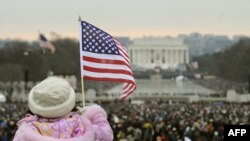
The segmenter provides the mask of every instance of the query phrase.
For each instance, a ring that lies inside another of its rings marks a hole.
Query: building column
[[[131,63],[132,65],[133,63],[133,50],[131,49],[129,49],[129,55]]]
[[[137,63],[136,58],[136,51],[137,50],[133,49],[133,64],[136,64]]]
[[[150,62],[151,66],[154,62],[155,61],[152,62],[153,59],[154,61],[154,54],[154,50],[150,49],[149,51],[150,53]]]
[[[173,49],[169,50],[170,52],[170,64],[173,64]]]
[[[180,62],[181,64],[185,63],[184,60],[184,53],[185,53],[183,49],[180,49]]]
[[[176,57],[176,61],[178,65],[180,62],[180,50],[178,49],[175,51],[177,52]]]
[[[176,59],[178,61],[176,61],[178,65],[180,62],[180,50],[178,49],[175,51],[177,52]]]
[[[167,48],[165,51],[165,63],[168,64],[169,64],[169,50]]]
[[[177,54],[175,49],[173,49],[173,62],[171,63],[175,64],[176,62],[176,54]]]
[[[176,59],[176,63],[179,64],[179,49],[176,49],[176,57],[175,55]]]
[[[139,50],[138,48],[138,63],[136,64],[141,65],[143,65],[143,59],[142,58],[143,54],[143,50]]]
[[[189,62],[189,51],[190,50],[186,49],[186,56],[185,54],[186,58],[185,63],[188,64]]]
[[[166,50],[164,48],[162,51],[162,56],[161,60],[163,61],[161,61],[164,66],[166,63],[166,57],[165,53],[166,55]]]
[[[147,54],[148,58],[147,59],[147,63],[150,64],[151,62],[151,54],[150,49],[147,49]]]

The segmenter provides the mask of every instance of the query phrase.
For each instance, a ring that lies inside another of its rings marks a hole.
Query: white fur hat
[[[58,77],[48,77],[48,78],[44,80],[32,88],[29,94],[28,99],[28,104],[29,108],[33,114],[36,114],[43,117],[50,118],[54,118],[63,116],[67,114],[74,108],[75,104],[75,93],[73,89],[66,80],[63,79]]]

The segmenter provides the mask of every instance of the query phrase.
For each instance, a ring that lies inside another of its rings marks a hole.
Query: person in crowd
[[[108,113],[108,120],[113,130],[114,141],[124,140],[131,141],[144,141],[142,140],[148,138],[154,141],[158,140],[165,141],[191,140],[193,141],[197,140],[208,141],[223,141],[224,129],[224,124],[232,124],[241,125],[250,123],[250,107],[249,103],[238,103],[216,102],[179,103],[172,101],[170,105],[167,100],[153,100],[145,101],[141,104],[133,104],[128,101],[120,102],[116,100],[115,101],[105,102],[98,101],[98,104]],[[8,141],[12,139],[15,129],[12,125],[22,118],[27,108],[26,103],[16,102],[9,102],[7,103],[0,103],[0,140]],[[146,123],[152,124],[150,130],[145,127],[150,127]],[[75,108],[71,111],[76,112]],[[85,109],[91,109],[87,106]],[[86,110],[85,111],[82,115],[87,112]]]
[[[75,108],[75,93],[73,89],[68,82],[61,78],[57,77],[49,77],[32,88],[29,94],[28,99],[28,104],[29,110],[25,116],[25,117],[18,121],[17,124],[18,128],[12,141],[55,141],[59,140],[76,141],[113,141],[113,132],[107,119],[107,115],[104,109],[98,105],[87,106],[83,108],[81,113],[77,113],[77,108]]]

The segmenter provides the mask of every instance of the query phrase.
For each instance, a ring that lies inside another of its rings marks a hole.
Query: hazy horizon
[[[148,1],[140,0],[134,1],[130,0],[124,1],[109,0],[105,1],[91,0],[92,1],[82,0],[67,1],[65,0],[57,0],[51,1],[47,0],[41,1],[25,0],[21,1],[7,0],[2,0],[0,5],[3,5],[0,10],[0,39],[4,39],[37,40],[39,31],[45,34],[47,38],[50,38],[50,32],[55,32],[63,37],[78,38],[79,33],[78,18],[79,15],[85,20],[102,29],[113,36],[127,36],[132,38],[136,38],[146,36],[171,36],[175,37],[180,34],[188,34],[196,32],[203,34],[225,35],[231,37],[235,35],[241,35],[250,36],[250,0],[233,1],[221,0],[206,0],[202,1],[196,0],[190,0],[180,1],[166,0]]]
[[[245,37],[250,37],[250,35],[237,34],[233,35],[220,34],[208,33],[203,33],[195,31],[194,32],[188,33],[180,33],[176,35],[168,35],[164,34],[160,35],[155,35],[151,34],[145,35],[138,34],[138,36],[120,35],[113,35],[111,36],[118,37],[128,37],[130,39],[134,39],[148,37],[168,37],[177,38],[178,36],[185,35],[190,36],[192,34],[197,34],[195,33],[201,34],[201,36],[211,35],[214,36],[225,36],[229,38],[229,39],[233,39],[233,37],[241,36]],[[51,40],[61,38],[61,39],[65,38],[76,39],[78,40],[79,37],[75,35],[71,34],[67,35],[61,35],[55,32],[52,31],[47,33],[41,32],[37,32],[35,36],[37,37],[34,37],[32,33],[32,37],[28,36],[24,36],[27,38],[23,38],[17,37],[12,38],[6,37],[8,38],[1,38],[0,36],[0,40],[13,40],[30,41],[37,41],[39,38],[39,33],[44,34],[45,37],[49,40]]]

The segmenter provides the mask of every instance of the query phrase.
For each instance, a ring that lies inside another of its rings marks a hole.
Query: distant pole
[[[29,72],[28,67],[25,67],[24,70],[23,74],[24,72],[24,77],[25,87],[24,85],[25,89],[25,93],[26,93],[28,89],[27,84],[29,80]],[[26,59],[29,55],[29,51],[25,51],[23,54],[25,57]]]

